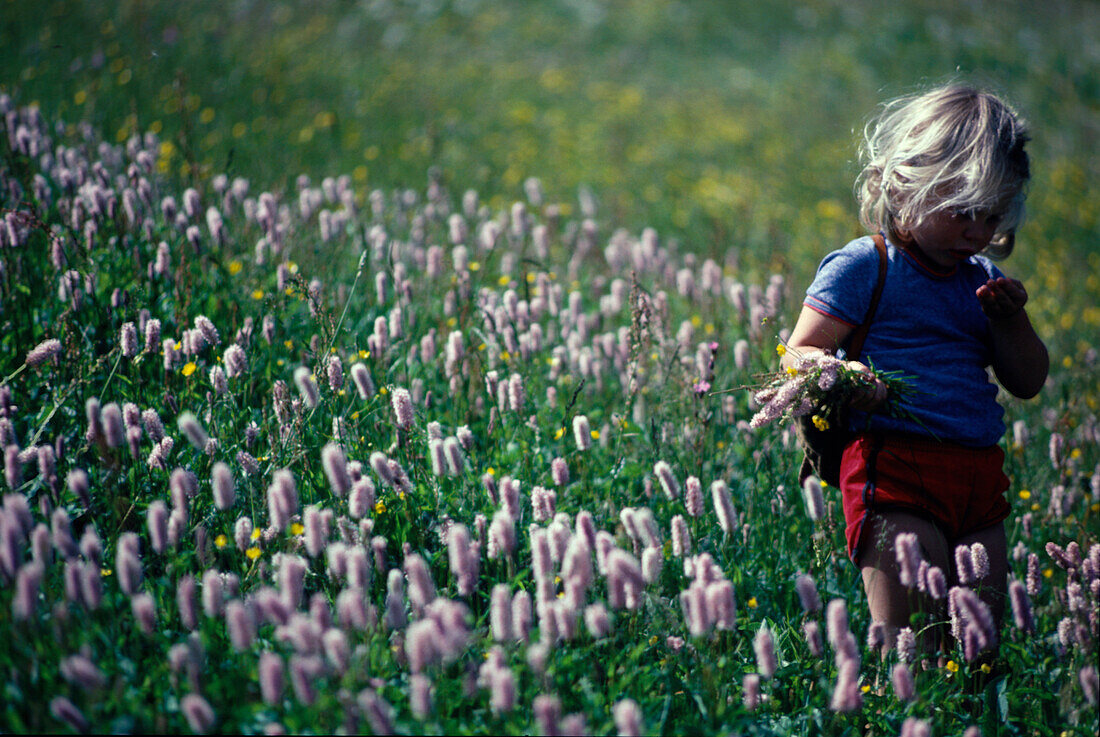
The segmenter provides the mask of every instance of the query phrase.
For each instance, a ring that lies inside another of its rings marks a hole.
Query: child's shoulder
[[[879,266],[877,251],[872,237],[866,236],[851,241],[841,248],[833,251],[823,258],[813,281],[807,290],[806,304],[815,310],[834,317],[854,326],[860,323],[871,299],[872,289],[877,280]]]
[[[872,236],[864,236],[851,241],[842,247],[827,254],[822,261],[819,269],[829,268],[830,270],[859,271],[870,269],[877,269],[878,254]]]
[[[979,272],[985,275],[989,278],[995,278],[1004,275],[1001,271],[989,257],[979,254],[975,254],[968,259],[967,264],[974,271]]]
[[[866,235],[854,239],[850,241],[841,248],[832,253],[843,253],[849,257],[862,258],[868,258],[876,252],[873,236]]]

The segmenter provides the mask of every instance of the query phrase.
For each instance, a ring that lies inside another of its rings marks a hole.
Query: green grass
[[[422,186],[431,166],[453,187],[474,187],[501,205],[520,195],[522,179],[537,174],[557,198],[569,200],[580,184],[596,189],[608,221],[635,229],[649,224],[708,253],[737,252],[748,262],[795,269],[804,278],[827,245],[855,232],[850,193],[858,129],[882,99],[957,75],[992,84],[1014,100],[1034,123],[1035,191],[1040,196],[1090,202],[1096,164],[1087,152],[1099,87],[1090,44],[1099,23],[1090,3],[1056,3],[1040,13],[1029,3],[915,3],[882,11],[874,3],[672,3],[655,1],[612,4],[487,2],[270,5],[131,3],[50,3],[45,12],[10,1],[5,10],[3,63],[24,101],[39,99],[64,118],[86,118],[110,137],[158,125],[178,149],[170,167],[199,177],[220,171],[241,174],[264,186],[288,186],[299,172],[318,177],[346,172],[371,187]],[[1074,274],[1090,266],[1083,244],[1096,237],[1096,209],[1033,220],[1021,241]],[[1034,272],[1035,254],[1021,267]]]

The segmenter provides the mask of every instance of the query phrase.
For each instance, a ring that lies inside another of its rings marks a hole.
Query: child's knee
[[[936,566],[947,572],[950,561],[950,550],[944,534],[936,524],[918,515],[902,510],[875,511],[869,515],[868,523],[869,527],[860,550],[860,562],[886,571],[896,571],[898,567],[896,543],[898,535],[905,533],[915,534],[921,556],[931,566]]]

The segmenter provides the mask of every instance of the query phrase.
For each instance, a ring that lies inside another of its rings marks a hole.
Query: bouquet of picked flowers
[[[794,420],[800,443],[806,454],[801,477],[813,472],[827,482],[835,485],[839,472],[839,457],[849,436],[847,410],[854,400],[866,399],[881,391],[880,384],[886,388],[885,399],[874,407],[875,413],[901,417],[908,414],[902,407],[902,400],[914,390],[901,372],[880,372],[854,361],[846,361],[820,351],[798,356],[795,362],[784,370],[765,376],[763,388],[758,389],[754,397],[760,407],[749,423],[753,430],[778,421]],[[781,357],[788,351],[781,343],[776,349]]]
[[[754,399],[761,407],[751,420],[750,426],[755,429],[771,423],[809,415],[814,426],[823,431],[830,428],[829,415],[849,406],[853,398],[864,396],[873,391],[877,378],[886,388],[886,401],[874,411],[881,414],[896,415],[905,412],[899,408],[900,400],[912,392],[912,388],[900,372],[878,372],[855,361],[846,361],[824,352],[814,352],[799,356],[794,364],[786,369],[766,376],[764,386],[756,392]],[[776,349],[781,357],[788,351],[781,343]]]

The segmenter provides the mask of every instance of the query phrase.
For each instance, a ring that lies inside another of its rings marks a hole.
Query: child
[[[915,533],[924,560],[945,572],[949,586],[957,582],[955,547],[982,542],[989,556],[989,572],[978,588],[999,626],[1003,614],[1008,566],[1004,521],[1010,509],[1003,495],[1009,483],[1002,470],[1003,412],[985,368],[991,366],[1002,387],[1021,399],[1036,396],[1047,378],[1049,358],[1024,309],[1028,296],[1021,282],[1006,277],[986,258],[1009,255],[1022,214],[1029,171],[1025,125],[1005,103],[991,94],[967,86],[951,85],[889,103],[865,129],[864,167],[856,186],[862,224],[887,239],[887,271],[881,297],[860,355],[845,358],[908,375],[915,390],[904,405],[908,418],[873,413],[886,397],[881,381],[851,405],[854,439],[846,446],[840,470],[849,556],[860,568],[873,620],[884,623],[891,637],[908,624],[913,611],[933,612],[935,621],[945,620],[945,600],[931,598],[902,583],[894,546],[898,533]],[[846,340],[864,319],[877,280],[879,256],[870,237],[863,237],[824,257],[788,343],[784,366],[812,351],[842,352]]]

